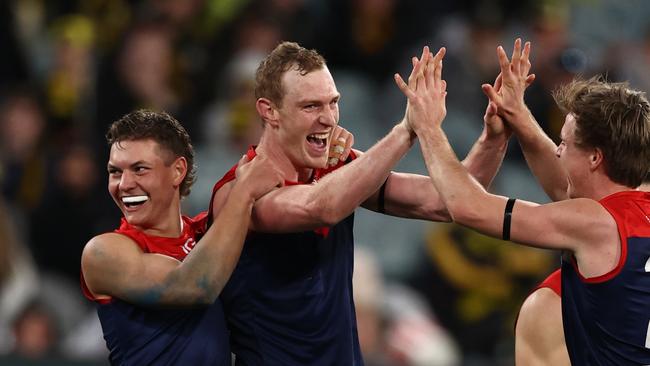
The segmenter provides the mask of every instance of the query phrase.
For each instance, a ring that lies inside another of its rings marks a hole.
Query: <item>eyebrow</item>
[[[322,104],[322,101],[318,99],[303,99],[296,102],[299,104]],[[342,94],[338,93],[329,100],[332,101],[330,100],[340,99],[341,95]]]
[[[142,160],[140,160],[135,162],[128,166],[131,168],[135,167],[142,164],[146,164],[146,162]],[[120,168],[114,165],[109,162],[107,165],[107,169],[116,169],[120,170]]]

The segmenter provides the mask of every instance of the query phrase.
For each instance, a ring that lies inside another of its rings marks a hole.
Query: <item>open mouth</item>
[[[122,201],[125,206],[129,208],[138,207],[145,203],[147,201],[148,201],[149,197],[145,195],[141,195],[137,196],[125,196],[121,198]]]
[[[307,136],[307,141],[313,146],[320,150],[325,148],[327,144],[327,140],[329,137],[329,132],[325,133],[317,133],[311,134]]]

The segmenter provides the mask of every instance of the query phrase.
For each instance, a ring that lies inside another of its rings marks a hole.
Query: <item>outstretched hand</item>
[[[498,113],[498,108],[495,102],[488,100],[488,104],[483,118],[484,122],[484,132],[487,139],[496,139],[501,138],[507,141],[512,134],[512,130],[504,120]],[[501,74],[499,74],[496,79],[493,88],[498,92],[500,91],[502,82]]]
[[[394,77],[398,87],[404,93],[408,100],[406,115],[406,122],[408,128],[417,133],[418,129],[434,126],[439,126],[446,115],[446,83],[442,78],[442,63],[446,50],[444,47],[440,48],[435,56],[430,52],[428,46],[424,46],[421,60],[413,59],[413,68],[407,84],[398,73]]]
[[[529,74],[531,67],[530,57],[531,43],[526,41],[522,51],[522,42],[520,38],[517,38],[514,43],[513,52],[510,61],[501,45],[497,49],[497,54],[499,61],[501,71],[494,85],[486,84],[482,84],[482,89],[491,102],[495,104],[498,114],[510,121],[509,117],[526,109],[524,101],[524,93],[526,89],[535,79],[535,74]]]

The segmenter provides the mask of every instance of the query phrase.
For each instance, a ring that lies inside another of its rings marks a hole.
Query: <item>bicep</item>
[[[267,194],[255,202],[253,209],[251,220],[251,229],[256,231],[278,233],[294,232],[314,229],[327,224],[322,221],[318,212],[319,208],[314,207],[314,202],[309,202],[310,190],[315,189],[314,185],[299,184],[290,186],[281,187]]]
[[[379,203],[383,197],[385,213],[395,216],[436,221],[449,221],[449,217],[445,205],[429,177],[423,175],[407,173],[391,172],[381,189],[376,192],[364,202],[363,207],[374,211],[378,211]]]
[[[608,224],[611,219],[604,209],[595,201],[588,199],[572,199],[543,205],[517,200],[512,212],[510,237],[512,241],[539,247],[553,249],[567,249],[575,252],[588,245],[598,242],[598,238],[602,236],[602,231],[609,228]]]
[[[129,239],[118,234],[105,234],[90,241],[84,249],[82,256],[82,270],[87,286],[96,297],[113,296],[129,302],[140,304],[152,304],[159,303],[165,293],[165,283],[172,271],[176,269],[180,264],[178,260],[161,254],[143,253],[137,245]]]

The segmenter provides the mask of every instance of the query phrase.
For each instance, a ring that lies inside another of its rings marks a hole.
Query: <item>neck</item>
[[[184,224],[182,220],[180,208],[180,200],[174,200],[176,201],[169,205],[169,209],[165,211],[162,215],[163,218],[158,220],[150,226],[142,227],[136,227],[140,230],[149,235],[174,238],[180,237],[182,233]]]
[[[601,182],[598,182],[598,184],[594,184],[589,196],[589,198],[596,200],[600,200],[608,196],[618,192],[634,190],[634,188],[628,187],[624,185],[616,183],[612,181],[608,178],[604,178]]]
[[[266,129],[256,149],[257,154],[261,154],[271,160],[282,173],[284,179],[286,180],[300,182],[306,182],[311,177],[313,169],[298,167],[293,163],[288,155],[284,150],[281,143],[271,134],[269,134]]]

